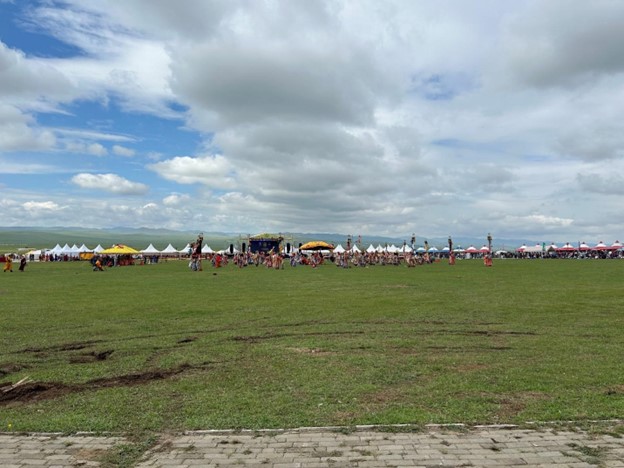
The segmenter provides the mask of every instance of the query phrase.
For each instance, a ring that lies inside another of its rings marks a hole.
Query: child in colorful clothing
[[[8,271],[10,272],[14,271],[12,269],[12,261],[11,254],[6,254],[5,257],[5,265],[3,271],[4,272]]]

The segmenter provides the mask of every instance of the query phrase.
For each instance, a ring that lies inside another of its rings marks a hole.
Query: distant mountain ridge
[[[167,229],[119,227],[98,229],[75,227],[0,227],[0,245],[39,248],[50,248],[57,244],[81,245],[83,243],[92,248],[99,244],[105,247],[118,243],[123,243],[141,249],[152,243],[157,249],[163,249],[170,243],[179,249],[196,239],[198,231],[180,231]],[[347,243],[347,235],[338,233],[301,233],[281,232],[287,242],[292,242],[294,246],[313,240],[322,240],[345,247]],[[238,245],[246,240],[248,235],[257,233],[204,232],[204,241],[215,249],[225,248],[231,244]],[[362,234],[360,246],[365,248],[369,245],[393,245],[400,246],[404,243],[410,244],[411,234],[404,238]],[[522,244],[534,245],[542,242],[523,239],[494,239],[493,244],[494,249],[514,250]],[[453,246],[467,247],[471,244],[480,247],[488,242],[485,238],[458,237],[453,239]],[[448,238],[427,238],[416,235],[416,245],[422,245],[426,239],[429,245],[442,248],[448,244]],[[359,235],[351,235],[352,243],[357,243]]]

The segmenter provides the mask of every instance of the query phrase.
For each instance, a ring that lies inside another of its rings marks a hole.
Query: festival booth
[[[142,254],[142,264],[147,264],[158,263],[161,252],[157,249],[150,242],[149,246],[139,252]]]
[[[473,256],[479,253],[479,250],[475,247],[472,245],[471,245],[466,249],[465,250],[466,258],[469,259]]]
[[[304,253],[311,252],[319,252],[324,255],[329,255],[335,248],[333,245],[323,241],[312,241],[304,244],[299,247],[299,251]]]
[[[140,252],[130,247],[123,244],[114,244],[111,248],[105,249],[100,252],[100,255],[105,256],[112,260],[112,265],[109,261],[108,266],[121,266],[134,265],[134,255],[140,254]]]
[[[178,250],[174,248],[170,242],[160,253],[161,257],[168,258],[173,258],[171,257],[179,258],[181,254]],[[188,252],[188,249],[185,251]]]
[[[92,259],[94,255],[94,251],[89,249],[84,243],[78,249],[78,254],[80,259],[83,260],[90,260]]]

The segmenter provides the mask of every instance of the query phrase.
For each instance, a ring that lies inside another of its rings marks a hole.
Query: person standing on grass
[[[19,271],[24,272],[27,263],[26,258],[24,255],[22,255],[20,261]]]
[[[3,271],[4,272],[8,271],[10,272],[14,271],[12,269],[12,261],[11,254],[6,254],[5,257],[5,265]]]
[[[203,237],[203,233],[200,233],[195,243],[194,248],[193,256],[195,257],[197,267],[196,269],[197,271],[201,271],[203,270],[202,265],[202,251]]]

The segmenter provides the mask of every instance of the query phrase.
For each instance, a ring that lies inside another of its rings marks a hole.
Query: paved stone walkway
[[[583,431],[564,430],[551,428],[536,430],[513,428],[479,427],[467,429],[453,429],[437,427],[420,432],[382,432],[370,429],[358,430],[352,432],[317,429],[303,429],[290,431],[223,433],[204,431],[181,434],[165,435],[147,452],[142,455],[135,465],[140,468],[165,467],[189,468],[193,467],[252,466],[278,468],[303,467],[505,467],[511,466],[564,468],[599,467],[624,467],[624,438],[603,434],[589,434]],[[22,435],[0,434],[0,466],[4,468],[106,466],[102,461],[107,455],[121,447],[132,447],[132,442],[121,437],[109,437],[45,435]]]

